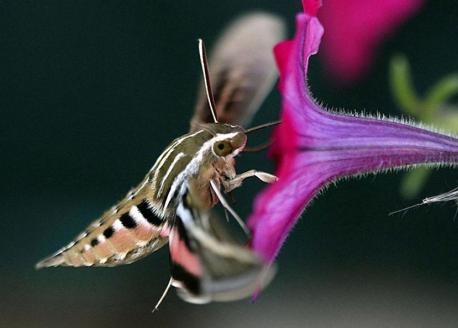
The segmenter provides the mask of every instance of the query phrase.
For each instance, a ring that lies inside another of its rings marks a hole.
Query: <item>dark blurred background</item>
[[[34,265],[37,260],[61,247],[141,180],[162,150],[171,140],[187,130],[200,75],[196,38],[203,37],[210,46],[224,25],[239,14],[258,9],[276,13],[286,20],[292,34],[295,13],[301,10],[300,1],[108,1],[0,1],[0,89],[1,193],[3,212],[0,219],[2,260],[1,268],[0,327],[207,327],[455,327],[458,321],[458,223],[455,219],[456,204],[445,204],[418,208],[401,215],[387,216],[390,212],[413,204],[399,197],[400,172],[340,182],[318,197],[307,210],[287,241],[278,258],[280,272],[254,305],[247,300],[232,303],[198,306],[182,302],[172,291],[154,316],[150,312],[169,280],[168,253],[166,248],[138,263],[113,269],[100,268],[78,269],[64,268],[35,271]],[[389,59],[397,52],[405,53],[411,62],[416,84],[422,92],[447,73],[457,70],[458,6],[454,0],[430,1],[383,45],[369,75],[351,88],[338,89],[325,77],[318,57],[312,59],[310,76],[311,88],[316,98],[329,106],[400,115],[390,95],[387,75]],[[446,191],[458,185],[458,173],[449,168],[435,172],[418,199]],[[252,197],[263,185],[251,180],[238,193],[237,208],[244,217],[248,215]],[[262,107],[254,123],[266,122],[279,116],[279,95],[274,91]],[[239,159],[239,168],[274,169],[262,154],[246,155]],[[253,144],[268,137],[262,134]]]

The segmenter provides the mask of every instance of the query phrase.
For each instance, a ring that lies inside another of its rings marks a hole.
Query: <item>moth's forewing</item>
[[[285,27],[283,23],[278,17],[264,13],[253,13],[241,17],[234,22],[224,31],[211,52],[209,62],[210,79],[216,104],[216,113],[219,122],[237,125],[244,125],[248,123],[257,110],[260,104],[271,89],[276,77],[276,70],[272,50],[275,44],[284,38],[285,32]],[[201,82],[194,115],[191,122],[191,130],[198,128],[198,123],[208,123],[213,121],[203,86]]]
[[[240,243],[236,242],[234,238],[227,237],[226,231],[212,228],[214,220],[208,218],[208,213],[186,206],[186,194],[178,206],[177,211],[176,221],[169,237],[170,241],[171,272],[174,286],[180,287],[179,294],[184,300],[194,303],[204,303],[212,301],[229,301],[244,298],[249,296],[266,285],[273,276],[274,271],[272,267],[268,267],[253,253],[246,247]]]

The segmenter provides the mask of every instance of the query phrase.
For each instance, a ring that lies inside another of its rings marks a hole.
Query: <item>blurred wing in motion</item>
[[[237,125],[243,125],[248,123],[271,88],[276,78],[276,72],[272,49],[280,40],[284,39],[285,27],[283,23],[278,17],[264,13],[253,13],[241,17],[234,22],[225,30],[213,49],[210,56],[209,65],[210,79],[216,104],[216,113],[219,122]],[[213,122],[204,89],[201,85],[196,105],[195,113],[191,121],[191,130],[196,129],[199,123],[208,123]]]
[[[227,301],[236,300],[248,297],[268,284],[273,277],[274,269],[266,266],[258,257],[247,248],[234,241],[225,231],[222,227],[216,228],[214,218],[209,219],[208,212],[203,213],[187,205],[187,195],[185,194],[177,209],[176,221],[169,237],[172,285],[178,288],[180,297],[191,303],[205,303],[213,301]]]

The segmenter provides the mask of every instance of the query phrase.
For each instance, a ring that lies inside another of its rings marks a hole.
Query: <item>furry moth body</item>
[[[172,285],[178,288],[182,297],[188,301],[198,303],[239,299],[247,296],[267,283],[272,274],[258,257],[242,245],[236,243],[211,228],[211,210],[219,201],[226,205],[219,188],[228,191],[237,188],[246,177],[255,176],[266,182],[274,181],[274,176],[253,170],[237,175],[235,168],[235,157],[244,149],[247,139],[246,130],[238,125],[251,117],[274,80],[274,66],[270,48],[283,37],[283,25],[278,19],[270,15],[257,13],[242,17],[226,30],[216,48],[210,63],[217,63],[216,67],[210,66],[216,86],[214,124],[210,115],[213,102],[203,102],[204,94],[200,95],[192,122],[191,132],[176,139],[164,150],[142,182],[128,193],[125,198],[106,212],[70,243],[51,256],[37,263],[36,268],[55,266],[113,266],[131,263],[157,250],[169,242],[170,250]],[[239,70],[234,76],[230,69]],[[249,49],[247,56],[241,54]],[[209,82],[204,71],[205,82]],[[238,49],[236,40],[240,41]]]

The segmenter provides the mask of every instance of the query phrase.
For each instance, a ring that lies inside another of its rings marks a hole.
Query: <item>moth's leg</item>
[[[213,190],[218,198],[220,202],[227,211],[233,216],[244,231],[247,235],[248,236],[250,235],[249,231],[242,219],[239,216],[232,208],[226,200],[220,190],[216,182],[212,179],[211,178],[210,183],[210,184]]]
[[[225,192],[229,192],[241,186],[242,182],[247,178],[252,177],[256,177],[262,181],[266,183],[272,183],[278,180],[278,178],[274,175],[268,173],[255,170],[250,170],[235,176],[234,178],[228,180],[224,180],[223,183],[224,188]]]
[[[229,216],[228,211],[225,207],[224,209],[224,211],[225,217],[227,222],[229,222]]]
[[[173,278],[171,277],[162,295],[152,311],[153,313],[157,311],[158,311],[159,306],[162,302],[166,296],[171,286],[172,286]]]

